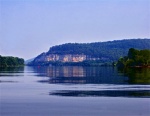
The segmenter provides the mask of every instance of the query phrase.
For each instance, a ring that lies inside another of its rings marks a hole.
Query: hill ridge
[[[116,40],[104,42],[100,42],[84,43],[67,43],[50,47],[50,48],[48,51],[41,54],[36,57],[33,62],[34,62],[33,64],[37,62],[57,61],[56,59],[63,59],[68,58],[69,60],[69,57],[73,59],[73,57],[68,55],[84,55],[85,55],[83,59],[86,59],[88,57],[93,58],[104,59],[108,61],[116,61],[121,57],[126,56],[129,49],[131,48],[140,49],[138,50],[145,49],[150,49],[150,39],[146,39],[148,38],[144,39],[130,39]],[[54,59],[56,60],[50,60],[50,58]],[[59,61],[63,61],[65,60],[61,60]],[[67,55],[69,56],[64,56]],[[79,57],[81,56],[77,56]],[[49,57],[49,61],[48,59]],[[69,61],[68,59],[67,61]],[[70,61],[72,61],[71,59]],[[81,61],[80,59],[79,61]]]

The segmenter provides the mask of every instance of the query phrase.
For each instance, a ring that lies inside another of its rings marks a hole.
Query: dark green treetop
[[[123,57],[118,60],[117,65],[119,68],[132,67],[149,67],[150,65],[150,50],[146,49],[142,50],[138,50],[133,48],[130,48],[128,52],[128,56]]]
[[[24,59],[16,57],[8,56],[0,56],[0,67],[9,67],[20,66],[24,65]]]

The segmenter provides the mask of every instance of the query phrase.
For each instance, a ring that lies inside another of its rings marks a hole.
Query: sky
[[[36,57],[38,55],[43,52],[47,52],[51,46],[67,43],[83,43],[98,42],[118,40],[125,39],[146,38],[150,38],[150,0],[0,0],[0,55],[5,56],[14,56],[24,58],[25,60]]]

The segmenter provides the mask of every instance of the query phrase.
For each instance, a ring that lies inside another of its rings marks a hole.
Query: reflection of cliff
[[[62,67],[64,68],[60,67],[48,67],[47,70],[47,76],[52,77],[85,77],[85,76],[84,72],[83,67]]]
[[[35,69],[39,75],[40,76],[46,76],[50,78],[47,80],[42,80],[39,82],[54,83],[73,83],[80,84],[84,83],[91,84],[119,84],[126,83],[127,77],[119,76],[116,70],[112,67],[90,67],[72,66],[51,66],[47,67],[42,67],[36,68],[35,66]]]

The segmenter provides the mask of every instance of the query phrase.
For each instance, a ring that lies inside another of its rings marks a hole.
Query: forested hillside
[[[28,63],[28,65],[67,65],[90,65],[101,65],[106,63],[110,64],[110,63],[118,61],[119,58],[122,57],[127,56],[128,52],[129,49],[132,48],[139,50],[146,49],[150,50],[150,39],[129,39],[125,40],[119,40],[104,42],[86,43],[68,43],[51,47],[48,52],[42,53],[36,57],[35,58],[32,62]],[[73,60],[73,55],[78,56],[78,58],[82,55],[86,56],[86,60],[84,60],[74,63],[65,62],[66,59],[70,59],[69,58],[71,55]],[[60,58],[58,60],[54,60],[58,57]],[[53,56],[55,57],[52,57]],[[64,60],[61,60],[62,59]]]
[[[11,67],[20,66],[24,65],[24,59],[16,57],[8,56],[0,56],[0,67]]]
[[[122,57],[127,55],[129,49],[131,48],[140,49],[138,50],[145,49],[150,49],[150,39],[130,39],[126,40],[119,40],[104,42],[86,43],[69,43],[61,45],[54,46],[50,48],[50,50],[45,54],[83,54],[88,55],[92,57],[104,58],[108,58],[110,60],[115,61],[119,59],[122,55]]]

